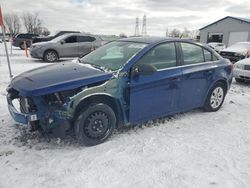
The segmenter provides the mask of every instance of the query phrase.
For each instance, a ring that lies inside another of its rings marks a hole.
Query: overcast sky
[[[198,29],[226,16],[232,16],[250,18],[250,4],[249,0],[193,0],[0,0],[3,13],[16,13],[21,14],[25,12],[38,12],[44,24],[50,31],[54,32],[58,30],[76,30],[90,32],[96,34],[115,34],[119,35],[122,31],[128,35],[133,35],[135,28],[135,18],[138,16],[140,20],[140,31],[141,33],[142,18],[145,13],[147,17],[147,31],[149,35],[157,35],[161,36],[165,35],[166,29],[170,30],[174,28],[182,29],[185,27],[191,30]]]

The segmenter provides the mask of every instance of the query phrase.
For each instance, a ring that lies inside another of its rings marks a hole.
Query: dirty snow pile
[[[0,188],[21,188],[58,187],[111,188],[123,187],[130,188],[165,187],[173,188],[177,187],[200,188],[212,187],[233,188],[250,188],[250,85],[241,85],[233,82],[222,109],[215,113],[207,113],[197,110],[148,123],[132,128],[128,128],[117,131],[106,143],[93,147],[81,147],[75,142],[74,137],[70,135],[64,140],[45,137],[36,132],[31,133],[24,127],[16,124],[10,116],[7,107],[5,90],[9,82],[7,64],[3,46],[0,42]],[[14,75],[33,68],[46,65],[42,61],[26,58],[21,50],[14,48],[11,60]]]

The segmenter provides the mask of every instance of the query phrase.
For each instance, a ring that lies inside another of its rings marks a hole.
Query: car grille
[[[245,65],[244,68],[246,70],[250,70],[250,65]]]
[[[221,52],[220,55],[225,56],[234,56],[235,53],[233,52]]]

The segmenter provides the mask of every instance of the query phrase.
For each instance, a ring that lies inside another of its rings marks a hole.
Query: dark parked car
[[[19,48],[23,50],[25,49],[25,45],[24,42],[26,42],[26,44],[27,48],[31,46],[33,38],[33,37],[40,36],[36,34],[27,33],[25,34],[18,34],[13,38],[12,45],[17,47],[21,47]]]
[[[234,63],[242,59],[247,58],[250,56],[250,42],[239,42],[237,43],[236,43],[231,46],[220,51],[220,55],[225,58],[227,58],[229,59]]]
[[[108,43],[83,57],[78,62],[54,64],[25,72],[13,79],[7,89],[8,93],[7,97],[9,110],[12,116],[17,122],[41,128],[45,131],[53,131],[62,133],[73,127],[77,138],[80,143],[90,146],[102,143],[111,135],[114,129],[125,124],[135,124],[149,120],[201,107],[207,111],[216,111],[221,107],[232,80],[232,72],[233,66],[229,60],[224,59],[208,47],[182,39],[153,38],[128,38]],[[14,99],[20,99],[20,112],[11,104]]]
[[[97,48],[102,45],[102,41],[99,37],[82,33],[69,33],[60,36],[50,41],[37,43],[33,44],[32,45],[30,49],[30,53],[33,58],[39,58],[45,60],[43,61],[51,62],[55,62],[60,59],[58,58],[69,57],[78,57],[86,54]]]
[[[54,35],[53,36],[41,37],[34,37],[33,40],[33,44],[36,43],[40,42],[44,42],[52,40],[58,37],[59,36],[60,36],[66,33],[81,33],[78,31],[60,31],[58,32]]]

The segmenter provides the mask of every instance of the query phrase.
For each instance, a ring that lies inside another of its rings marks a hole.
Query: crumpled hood
[[[108,80],[112,77],[112,73],[108,72],[104,72],[89,65],[77,63],[70,62],[68,63],[62,63],[50,65],[34,69],[23,73],[13,78],[8,88],[13,88],[18,91],[19,91],[19,95],[24,96],[39,96],[51,93],[68,90],[88,85],[94,83]]]

